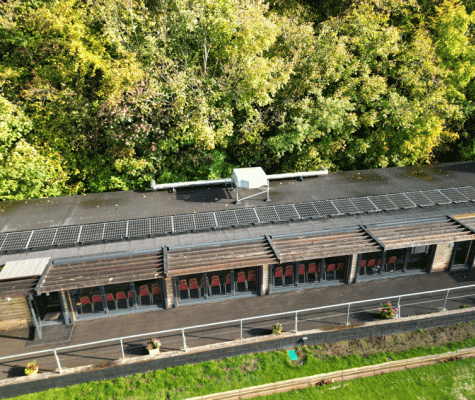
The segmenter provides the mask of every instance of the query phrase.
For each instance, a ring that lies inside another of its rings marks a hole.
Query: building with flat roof
[[[52,324],[75,324],[87,319],[157,309],[165,309],[238,297],[277,295],[281,292],[338,285],[352,285],[365,280],[380,280],[380,284],[394,277],[473,268],[475,249],[475,162],[333,173],[311,178],[270,181],[270,202],[266,202],[267,192],[236,203],[236,191],[226,185],[177,189],[173,191],[118,192],[0,203],[0,330],[34,325],[41,336],[41,326]],[[239,199],[247,197],[245,188],[240,188]]]

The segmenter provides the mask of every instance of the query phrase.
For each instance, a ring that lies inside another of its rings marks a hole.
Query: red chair
[[[120,308],[129,308],[129,303],[126,297],[124,292],[117,292],[116,295],[117,303],[117,307]],[[124,305],[126,306],[123,306]]]
[[[335,264],[329,264],[328,266],[327,264],[326,271],[327,273],[331,272],[333,277],[332,279],[335,279],[336,278],[335,271]],[[328,280],[328,277],[327,278]]]
[[[158,283],[154,283],[153,285],[152,283],[152,299],[154,304],[160,303],[161,301],[160,291],[160,287]]]
[[[298,271],[299,276],[302,276],[303,274],[305,280],[305,266],[304,264],[300,264],[299,267],[299,273]]]
[[[90,300],[88,296],[85,296],[80,298],[81,314],[83,314],[89,312],[93,312],[93,308]]]
[[[281,267],[277,267],[275,268],[274,277],[274,285],[276,286],[280,286],[284,285],[283,278],[283,268]],[[281,281],[278,281],[279,280]]]
[[[141,287],[140,285],[139,298],[139,302],[141,306],[143,301],[146,303],[151,304],[151,298],[148,286],[146,285],[142,285]]]
[[[93,309],[94,313],[96,311],[104,311],[102,301],[102,299],[100,295],[93,295],[92,297]]]
[[[254,270],[252,270],[248,272],[248,283],[251,282],[255,282],[256,280],[256,274]]]
[[[343,279],[344,277],[344,271],[345,263],[341,262],[340,264],[339,262],[336,268],[337,278],[338,276],[342,277],[339,279]]]
[[[310,281],[311,275],[313,275],[314,281],[318,281],[320,276],[320,262],[318,265],[315,263],[310,263],[308,267],[307,276],[307,281]]]
[[[395,272],[395,269],[397,258],[396,256],[392,256],[387,263],[388,266],[392,266],[391,267],[389,270],[389,272]]]
[[[180,297],[183,298],[182,294],[183,295],[184,293],[187,297],[185,298],[190,298],[190,292],[186,280],[180,280],[179,283],[179,287]]]
[[[211,294],[214,295],[216,291],[219,294],[221,294],[221,286],[220,281],[218,276],[213,276],[211,279]]]
[[[106,296],[106,300],[108,308],[109,309],[116,309],[117,307],[117,306],[116,302],[112,293],[107,293]]]
[[[239,283],[244,284],[246,292],[248,289],[248,284],[246,280],[245,273],[245,272],[240,271],[237,275],[236,285],[236,289],[240,288],[239,287]]]
[[[291,265],[285,267],[285,273],[286,285],[287,283],[287,278],[289,278],[290,284],[293,284],[294,282],[294,275],[293,266]]]
[[[225,279],[225,283],[224,287],[225,289],[225,293],[228,293],[228,286],[229,288],[229,292],[231,292],[231,283],[230,274],[227,274]]]
[[[366,268],[367,262],[366,260],[362,260],[360,264],[360,275],[366,275]]]

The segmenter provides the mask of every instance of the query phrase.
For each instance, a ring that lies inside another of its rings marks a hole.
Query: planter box
[[[160,348],[154,348],[150,346],[146,346],[146,350],[148,353],[148,354],[152,356],[157,355],[160,353]]]

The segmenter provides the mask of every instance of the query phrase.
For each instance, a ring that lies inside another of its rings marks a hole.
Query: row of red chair
[[[179,287],[180,295],[182,298],[187,295],[189,299],[192,291],[194,291],[200,298],[203,293],[203,280],[201,277],[199,286],[197,278],[191,278],[188,283],[186,279],[179,280]],[[207,281],[208,295],[226,293],[228,289],[230,290],[231,281],[230,274],[226,274],[225,280],[221,281],[219,276],[215,275],[211,277],[211,284]],[[237,289],[239,284],[244,285],[246,292],[249,288],[249,284],[257,282],[256,272],[252,270],[248,272],[246,279],[246,273],[241,271],[236,276],[235,284]]]
[[[109,309],[128,308],[133,306],[132,297],[132,292],[128,290],[127,295],[122,291],[116,293],[114,298],[114,293],[107,293],[105,297]],[[140,286],[137,296],[139,306],[146,303],[151,304],[159,301],[160,291],[160,287],[158,283],[153,283],[150,292],[148,285],[144,285]],[[97,295],[92,295],[92,302],[88,296],[81,296],[80,299],[81,314],[88,312],[103,311],[102,296],[95,294]],[[91,310],[87,311],[89,307]]]
[[[303,281],[306,282],[310,279],[318,280],[320,275],[320,270],[321,264],[310,263],[307,268],[305,264],[300,264],[298,268],[298,276],[299,282],[303,277]],[[276,267],[274,275],[276,279],[282,279],[283,284],[290,280],[289,284],[294,284],[294,268],[291,264],[285,267],[285,273],[283,267]],[[326,272],[333,272],[333,278],[336,278],[336,271],[343,271],[345,266],[344,262],[336,264],[330,264],[326,265]]]
[[[366,268],[373,268],[375,267],[380,268],[381,264],[381,260],[380,258],[378,259],[362,260],[360,265],[361,267],[361,274],[366,274]],[[397,257],[392,255],[386,263],[387,267],[392,267],[392,271],[393,269],[394,271],[397,260]]]

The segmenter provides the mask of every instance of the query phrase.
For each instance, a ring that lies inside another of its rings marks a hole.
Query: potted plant
[[[158,354],[160,351],[161,342],[158,339],[154,338],[155,339],[150,339],[150,340],[147,344],[146,349],[147,349],[149,354],[152,355]]]
[[[386,319],[391,319],[396,317],[397,315],[397,311],[398,311],[396,307],[392,305],[390,301],[381,304],[382,308],[377,308],[379,309],[381,318]]]
[[[25,375],[34,375],[38,373],[38,369],[39,369],[38,365],[36,361],[32,361],[28,363],[25,369]]]
[[[281,324],[278,322],[277,324],[273,325],[272,329],[272,333],[276,335],[280,335],[282,332],[282,324]]]

